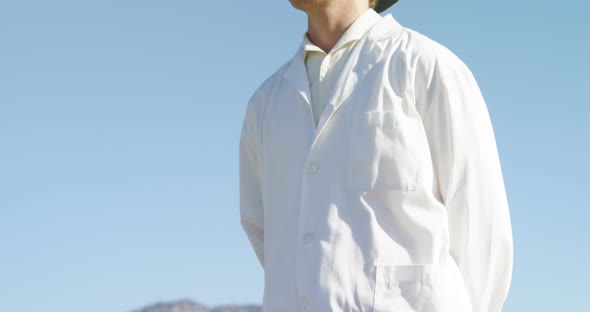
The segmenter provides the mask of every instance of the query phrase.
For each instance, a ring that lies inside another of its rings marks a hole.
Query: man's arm
[[[242,126],[239,147],[239,169],[240,191],[240,221],[261,265],[264,267],[264,216],[261,189],[261,168],[260,145],[258,139],[258,120],[254,111],[255,106],[254,101],[258,100],[258,96],[256,92],[251,98],[247,106],[245,115]]]
[[[510,286],[513,263],[513,249],[512,230],[508,203],[494,134],[489,114],[481,92],[471,72],[463,62],[445,47],[436,45],[434,53],[418,62],[415,82],[416,98],[416,106],[421,115],[428,139],[435,173],[435,191],[447,209],[449,220],[450,242],[450,253],[458,265],[469,293],[474,312],[500,312]]]

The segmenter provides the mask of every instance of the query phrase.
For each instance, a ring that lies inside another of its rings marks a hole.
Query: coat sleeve
[[[243,120],[239,145],[239,186],[240,217],[241,225],[262,267],[264,267],[264,216],[261,189],[261,156],[258,135],[259,122],[255,111],[256,103],[259,99],[258,92],[251,97],[246,109],[245,116]]]
[[[429,143],[434,172],[434,192],[446,207],[448,216],[450,240],[450,254],[458,265],[470,297],[474,312],[500,312],[507,296],[511,281],[513,262],[513,249],[512,230],[508,203],[494,134],[489,114],[481,92],[471,72],[461,60],[441,44],[431,55],[418,61],[415,79],[416,106],[421,116]]]

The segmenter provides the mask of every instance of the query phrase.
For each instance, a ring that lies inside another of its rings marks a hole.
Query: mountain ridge
[[[179,299],[181,300],[159,302],[131,311],[132,312],[262,312],[262,306],[254,304],[232,305],[220,305],[222,306],[209,307],[189,299]]]

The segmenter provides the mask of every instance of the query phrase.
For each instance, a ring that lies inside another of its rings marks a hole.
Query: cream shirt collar
[[[341,48],[347,44],[358,40],[375,24],[383,17],[373,9],[370,8],[359,16],[347,29],[331,50],[330,52],[333,52]],[[303,36],[303,41],[302,43],[304,51],[304,57],[306,57],[309,52],[313,51],[325,53],[323,50],[310,41],[307,35],[307,30]]]

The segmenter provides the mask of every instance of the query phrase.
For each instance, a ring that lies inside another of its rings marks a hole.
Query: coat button
[[[315,235],[313,233],[307,232],[309,233],[305,233],[303,237],[303,242],[305,243],[309,243],[313,240]]]
[[[315,161],[311,161],[313,162],[309,162],[306,168],[306,172],[309,174],[316,174],[319,169],[319,164]]]

